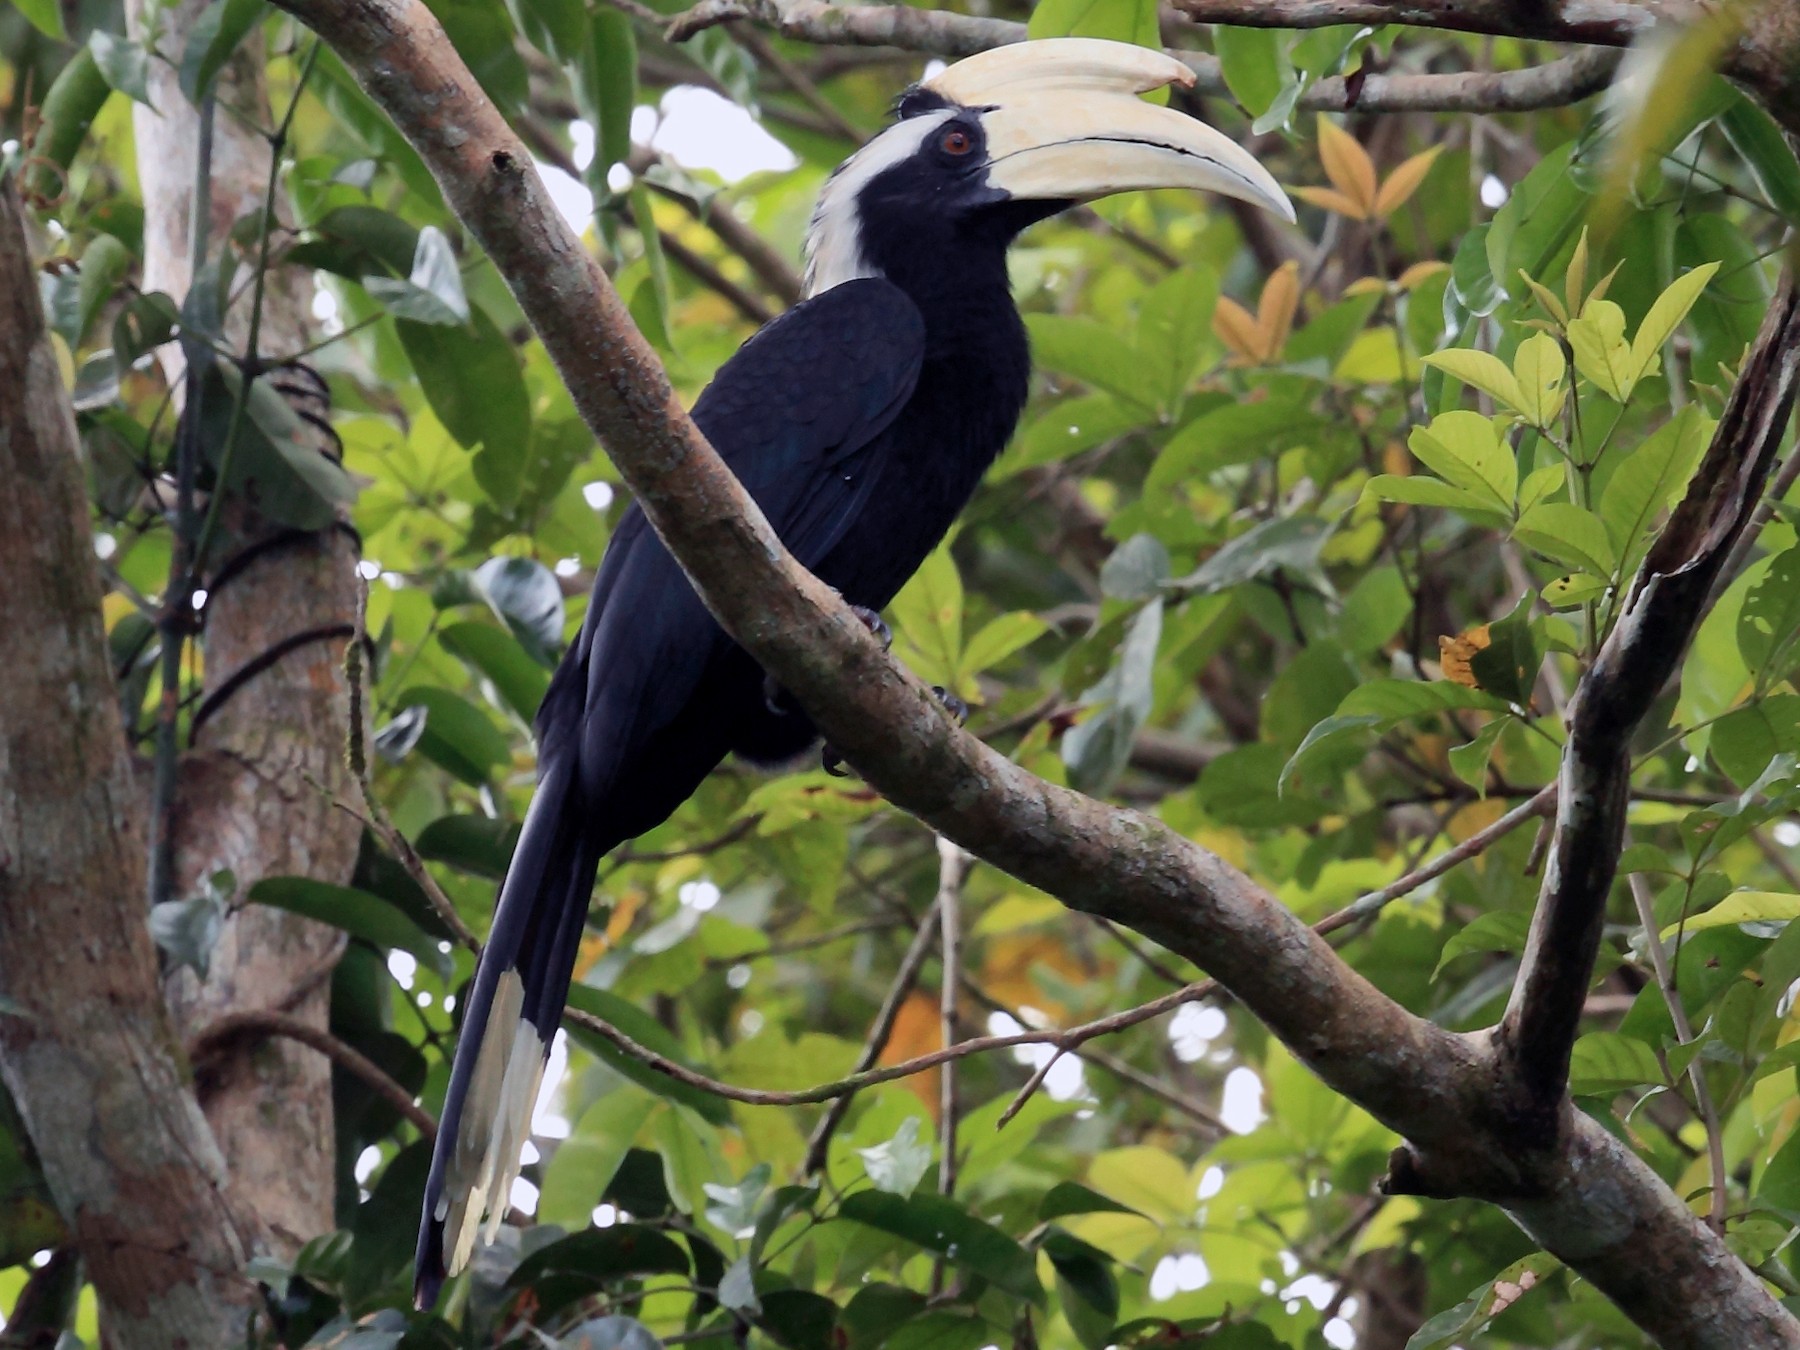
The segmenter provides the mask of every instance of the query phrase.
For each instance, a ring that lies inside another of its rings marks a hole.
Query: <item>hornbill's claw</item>
[[[937,697],[940,703],[956,722],[960,726],[966,724],[970,711],[969,705],[957,695],[942,686],[932,686],[931,692]]]
[[[893,637],[891,629],[875,610],[857,605],[850,605],[851,612],[875,637],[885,652],[891,648]]]

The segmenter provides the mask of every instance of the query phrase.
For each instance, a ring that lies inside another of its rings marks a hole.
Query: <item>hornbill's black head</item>
[[[856,277],[882,276],[904,286],[938,276],[949,282],[971,266],[992,268],[1020,229],[1074,204],[1125,191],[1170,187],[1205,189],[1245,199],[1292,220],[1292,206],[1266,169],[1228,138],[1190,116],[1145,102],[1137,95],[1169,84],[1192,85],[1195,76],[1184,64],[1160,52],[1117,42],[1073,38],[1035,41],[993,49],[962,60],[906,92],[898,104],[899,119],[838,168],[822,191],[807,240],[807,292],[813,295]]]

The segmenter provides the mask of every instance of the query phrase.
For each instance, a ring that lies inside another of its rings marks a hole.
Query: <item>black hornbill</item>
[[[1012,433],[1027,398],[1027,334],[1010,296],[1005,251],[1021,230],[1076,203],[1136,188],[1199,187],[1246,199],[1292,220],[1292,207],[1269,174],[1235,143],[1200,122],[1137,95],[1194,78],[1184,65],[1158,52],[1118,43],[1066,38],[1004,47],[967,58],[904,93],[895,122],[843,164],[825,184],[808,235],[807,299],[756,333],[720,370],[691,415],[799,560],[853,604],[874,612],[887,604],[940,540]],[[422,1307],[466,1261],[485,1213],[490,1236],[503,1214],[552,1036],[559,1023],[600,857],[670,816],[728,752],[761,764],[790,760],[817,738],[813,726],[715,622],[635,505],[624,514],[601,563],[582,631],[557,670],[537,717],[539,777],[469,996],[425,1193],[414,1290]]]

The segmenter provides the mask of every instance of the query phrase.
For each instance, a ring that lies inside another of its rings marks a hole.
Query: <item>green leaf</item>
[[[1327,594],[1330,589],[1321,569],[1320,556],[1332,532],[1332,522],[1319,517],[1295,515],[1262,522],[1229,542],[1193,572],[1174,584],[1194,594],[1211,594],[1283,571]]]
[[[609,6],[596,6],[589,11],[587,40],[578,54],[574,87],[578,109],[596,130],[596,153],[586,175],[598,198],[607,195],[606,178],[611,166],[630,157],[630,119],[637,100],[637,54],[635,34],[626,15]]]
[[[1168,550],[1159,539],[1149,533],[1138,533],[1114,550],[1102,566],[1099,577],[1102,593],[1111,598],[1130,601],[1146,600],[1158,595],[1169,577],[1170,563]]]
[[[66,41],[67,37],[58,0],[14,0],[15,6],[38,31],[55,41]]]
[[[1629,399],[1638,377],[1637,358],[1624,338],[1625,318],[1623,310],[1610,300],[1588,301],[1581,316],[1571,320],[1566,330],[1578,372],[1620,404]]]
[[[1384,732],[1405,722],[1455,709],[1480,709],[1505,713],[1506,705],[1489,694],[1445,681],[1376,680],[1357,687],[1342,700],[1334,714],[1313,727],[1282,768],[1279,783],[1283,794],[1313,763],[1334,757],[1348,746],[1358,745],[1372,733]]]
[[[1652,526],[1682,491],[1710,440],[1713,424],[1694,404],[1686,406],[1640,446],[1621,460],[1608,480],[1597,508],[1616,553],[1624,562],[1626,571],[1634,568],[1648,544]]]
[[[1800,895],[1765,891],[1743,890],[1731,892],[1716,905],[1700,914],[1688,916],[1685,921],[1667,925],[1661,935],[1665,941],[1679,932],[1690,934],[1716,928],[1749,923],[1786,923],[1800,917]]]
[[[962,654],[963,587],[947,543],[934,550],[888,607],[901,643],[903,658],[922,678],[945,687],[956,687]]]
[[[1533,632],[1530,615],[1531,597],[1527,593],[1507,618],[1488,625],[1489,645],[1475,653],[1470,660],[1470,668],[1480,688],[1513,704],[1529,705],[1543,656]]]
[[[1800,695],[1778,694],[1759,700],[1726,715],[1713,725],[1707,739],[1708,749],[1723,771],[1740,785],[1749,786],[1760,777],[1775,755],[1800,753]]]
[[[1218,281],[1212,268],[1190,263],[1169,274],[1149,290],[1140,305],[1137,346],[1161,394],[1158,406],[1173,416],[1198,370],[1204,351],[1214,343],[1209,322],[1218,300]]]
[[[1111,1213],[1138,1214],[1138,1211],[1078,1182],[1067,1181],[1058,1183],[1046,1192],[1039,1205],[1037,1217],[1041,1223],[1067,1216],[1088,1213]]]
[[[1511,516],[1517,485],[1517,461],[1511,448],[1500,436],[1491,420],[1473,412],[1454,410],[1435,417],[1428,427],[1414,427],[1407,444],[1414,456],[1448,482],[1481,498],[1488,507]]]
[[[1145,414],[1139,407],[1105,392],[1063,399],[1029,421],[997,463],[989,481],[1011,476],[1025,469],[1055,463],[1100,446],[1142,426]]]
[[[561,587],[554,573],[535,559],[502,555],[485,561],[469,575],[476,593],[507,626],[528,655],[546,668],[554,668],[561,650],[566,617]]]
[[[1150,713],[1154,697],[1153,680],[1156,655],[1161,636],[1163,608],[1160,598],[1144,605],[1134,617],[1119,648],[1117,658],[1103,679],[1083,694],[1082,704],[1099,710],[1068,730],[1062,740],[1062,754],[1073,784],[1087,793],[1103,792],[1122,771],[1130,755],[1133,740]]]
[[[142,44],[97,28],[89,36],[87,45],[101,73],[110,87],[135,101],[153,109],[147,85],[148,54]]]
[[[508,707],[528,722],[533,718],[548,688],[549,676],[540,662],[532,658],[516,638],[491,624],[466,622],[449,625],[439,630],[438,639],[443,646],[492,682],[495,690]]]
[[[1605,1095],[1643,1085],[1664,1085],[1666,1077],[1652,1047],[1640,1039],[1614,1032],[1592,1032],[1580,1037],[1574,1045],[1571,1057],[1569,1091],[1575,1095]]]
[[[240,420],[226,488],[253,501],[262,515],[297,529],[323,529],[331,523],[340,507],[355,500],[355,485],[341,467],[319,450],[317,435],[267,379],[255,380],[245,392],[237,366],[214,361],[204,377],[200,435],[205,458],[214,470],[221,470],[239,393],[246,399],[245,416]]]
[[[161,902],[150,907],[149,928],[153,941],[178,966],[188,966],[204,981],[209,971],[211,953],[222,931],[228,904],[236,888],[236,879],[230,871],[222,870],[209,877],[200,894],[186,899]]]
[[[883,1341],[886,1350],[976,1350],[994,1341],[993,1329],[981,1318],[951,1311],[932,1311],[904,1323]]]
[[[246,36],[269,12],[264,0],[214,0],[192,24],[179,68],[179,86],[190,102],[198,106],[203,97],[212,92],[213,80]]]
[[[1521,544],[1551,561],[1586,572],[1600,579],[1611,579],[1617,568],[1617,560],[1605,526],[1593,512],[1565,501],[1539,504],[1521,517],[1512,534]]]
[[[1732,102],[1719,119],[1719,124],[1733,148],[1751,171],[1769,203],[1792,224],[1800,224],[1800,165],[1780,128],[1763,109],[1740,91],[1733,90]]]
[[[1487,394],[1513,411],[1529,417],[1528,406],[1518,378],[1503,362],[1490,353],[1478,350],[1453,348],[1426,355],[1421,358],[1423,364],[1443,371],[1448,375]]]
[[[469,323],[471,315],[457,260],[443,231],[428,225],[418,232],[414,255],[407,279],[369,276],[363,286],[394,316],[427,324],[453,326]]]
[[[918,1185],[932,1162],[933,1152],[931,1144],[919,1142],[920,1124],[918,1116],[909,1116],[901,1124],[893,1137],[875,1146],[858,1149],[868,1179],[878,1190],[902,1196],[910,1195]]]
[[[1033,355],[1038,366],[1076,378],[1096,390],[1105,390],[1136,405],[1141,415],[1153,413],[1162,403],[1163,385],[1142,354],[1110,327],[1090,318],[1033,314],[1026,317]],[[1040,5],[1033,15],[1042,14],[1047,5]]]
[[[1450,962],[1461,956],[1473,953],[1503,952],[1513,954],[1523,952],[1530,923],[1530,915],[1522,912],[1504,911],[1480,915],[1453,935],[1444,945],[1433,973],[1434,980]]]
[[[521,487],[531,432],[531,406],[516,352],[479,304],[472,307],[471,326],[448,327],[405,319],[396,320],[396,331],[429,405],[447,430],[464,448],[480,451],[473,468],[478,484],[503,506],[516,502]]]
[[[730,1106],[719,1097],[675,1079],[630,1056],[607,1039],[572,1021],[566,1026],[569,1034],[619,1073],[658,1096],[688,1108],[712,1124],[722,1125],[730,1122]],[[577,983],[569,989],[568,1005],[607,1022],[640,1045],[682,1066],[692,1068],[678,1041],[663,1025],[628,1001],[607,991]]]
[[[1192,480],[1238,464],[1265,459],[1310,439],[1321,425],[1315,410],[1299,399],[1278,395],[1254,402],[1232,402],[1208,410],[1184,424],[1167,442],[1151,467],[1144,484],[1143,495],[1153,501]]]
[[[1493,1279],[1474,1290],[1462,1303],[1431,1318],[1414,1333],[1406,1343],[1405,1350],[1443,1350],[1460,1341],[1473,1341],[1478,1334],[1484,1331],[1489,1320],[1518,1300],[1560,1266],[1560,1262],[1548,1253],[1538,1252],[1514,1262]]]
[[[1155,0],[1043,0],[1032,10],[1028,30],[1029,38],[1077,36],[1107,39],[1155,48],[1161,46]]]
[[[1567,372],[1567,362],[1560,343],[1548,334],[1536,333],[1522,340],[1515,354],[1513,368],[1521,395],[1520,411],[1530,425],[1541,429],[1553,426],[1561,412],[1567,396],[1564,380]]]
[[[1745,597],[1737,628],[1737,642],[1739,651],[1758,688],[1766,688],[1771,681],[1785,676],[1796,639],[1800,639],[1800,545],[1778,555]]]
[[[1435,507],[1454,511],[1469,518],[1472,522],[1505,529],[1512,521],[1510,510],[1503,510],[1494,504],[1490,494],[1478,494],[1434,478],[1421,476],[1376,475],[1364,485],[1363,496],[1403,504]]]
[[[1231,93],[1252,117],[1258,117],[1269,110],[1291,76],[1291,68],[1283,40],[1285,35],[1274,29],[1261,29],[1222,24],[1213,28],[1214,51],[1221,64],[1221,72]]]
[[[397,708],[423,707],[426,722],[418,737],[417,748],[431,760],[471,785],[485,786],[494,771],[511,760],[511,745],[489,715],[448,689],[415,684],[394,700]]]
[[[609,1091],[585,1111],[575,1123],[568,1138],[558,1145],[545,1168],[537,1220],[567,1227],[585,1227],[628,1152],[634,1138],[657,1105],[657,1099],[634,1086],[621,1086]]]
[[[432,821],[421,830],[414,841],[414,847],[421,857],[431,861],[440,861],[465,871],[497,881],[504,877],[518,836],[518,823],[477,815],[447,815]]]
[[[376,947],[405,951],[446,981],[452,972],[450,954],[441,949],[440,941],[431,937],[394,905],[370,892],[299,877],[274,877],[257,882],[248,893],[248,900],[278,908],[336,927]]]
[[[1631,345],[1635,379],[1641,380],[1654,369],[1661,349],[1674,333],[1720,266],[1719,262],[1711,262],[1695,268],[1673,281],[1654,302],[1639,327]]]
[[[653,1275],[686,1276],[691,1269],[688,1254],[674,1239],[646,1224],[622,1223],[603,1228],[591,1228],[543,1246],[521,1261],[505,1283],[508,1291],[531,1290],[535,1295],[536,1315],[542,1317],[579,1299],[601,1292],[609,1283]]]
[[[1048,1229],[1041,1246],[1053,1265],[1060,1307],[1086,1350],[1102,1350],[1111,1343],[1120,1308],[1120,1292],[1107,1253],[1055,1227]]]
[[[1040,1305],[1046,1300],[1030,1253],[1002,1231],[968,1213],[958,1202],[942,1196],[927,1194],[905,1197],[872,1190],[846,1196],[839,1210],[840,1217],[881,1230],[941,1256],[957,1266],[1020,1299]]]

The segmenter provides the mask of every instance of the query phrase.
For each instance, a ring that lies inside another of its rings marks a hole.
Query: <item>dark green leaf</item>
[[[437,633],[440,643],[492,682],[495,690],[508,707],[528,721],[534,717],[549,685],[549,677],[540,661],[533,658],[519,641],[509,633],[487,623],[464,622],[446,626]]]
[[[573,1022],[566,1028],[577,1041],[626,1077],[660,1097],[680,1103],[714,1124],[726,1124],[730,1119],[729,1105],[714,1095],[681,1082],[632,1057],[601,1036]],[[659,1022],[629,1002],[612,993],[579,983],[570,988],[568,1005],[607,1022],[640,1045],[684,1067],[692,1067],[677,1040]]]
[[[670,1237],[644,1224],[622,1223],[603,1228],[592,1228],[559,1240],[524,1258],[505,1284],[508,1291],[533,1291],[539,1317],[567,1306],[579,1298],[588,1297],[621,1280],[660,1274],[687,1276],[691,1267],[686,1251]]]
[[[423,706],[427,719],[416,744],[419,751],[447,770],[476,787],[485,784],[497,768],[511,761],[511,745],[489,716],[463,698],[441,687],[417,685],[402,693],[395,703],[404,708]]]
[[[555,665],[561,650],[565,616],[561,585],[552,571],[533,559],[508,556],[490,559],[472,572],[471,579],[478,595],[488,603],[498,617],[505,622],[526,652],[548,668]]]
[[[368,892],[300,877],[277,877],[261,880],[250,889],[248,899],[334,926],[379,948],[406,951],[444,980],[450,977],[451,963],[448,953],[394,905]]]
[[[903,1197],[877,1191],[863,1191],[848,1196],[839,1208],[841,1217],[876,1228],[935,1253],[1014,1296],[1038,1304],[1045,1300],[1031,1254],[1000,1230],[970,1214],[954,1200],[931,1194]]]
[[[476,304],[469,327],[447,327],[397,319],[395,328],[430,406],[452,436],[466,448],[480,451],[474,466],[477,483],[497,501],[507,505],[517,500],[531,435],[531,407],[516,352],[485,311]]]
[[[1045,1194],[1039,1205],[1038,1216],[1040,1222],[1082,1213],[1107,1212],[1134,1214],[1139,1212],[1079,1183],[1070,1181],[1058,1183]]]
[[[518,823],[474,815],[451,815],[432,821],[417,836],[413,844],[422,858],[446,863],[459,869],[496,880],[503,878],[518,837]]]
[[[203,97],[211,93],[215,77],[250,31],[269,12],[264,0],[213,0],[188,29],[188,38],[179,68],[179,85],[190,102],[198,106]]]

